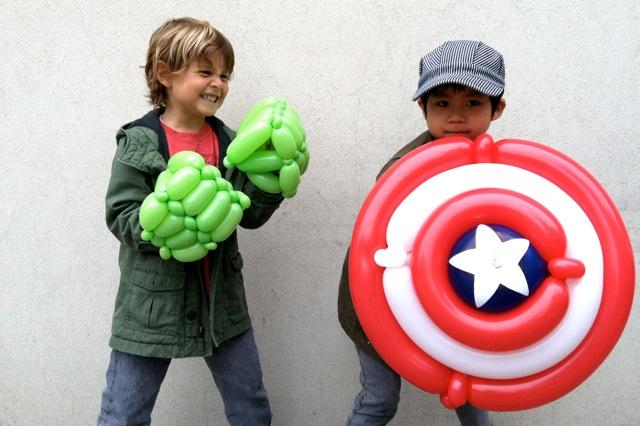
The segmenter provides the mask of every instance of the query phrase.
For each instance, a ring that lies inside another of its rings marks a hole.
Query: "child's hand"
[[[285,197],[289,198],[295,195],[300,181],[300,176],[305,172],[309,162],[309,151],[306,145],[306,135],[297,113],[283,99],[267,98],[253,107],[240,124],[235,138],[228,148],[224,163],[227,168],[237,167],[245,173],[254,185],[266,192],[273,193],[281,193]]]
[[[177,261],[188,262],[195,261],[205,256],[208,251],[216,249],[217,243],[226,240],[234,231],[242,218],[243,210],[249,207],[251,201],[244,193],[234,190],[231,184],[223,178],[216,167],[205,164],[204,159],[197,153],[190,151],[183,151],[174,155],[168,162],[168,168],[159,175],[156,182],[155,191],[147,196],[140,209],[140,222],[143,229],[141,237],[160,248],[160,255],[164,260],[174,257]]]

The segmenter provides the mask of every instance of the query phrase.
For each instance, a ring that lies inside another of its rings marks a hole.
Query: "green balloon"
[[[193,151],[180,151],[172,156],[169,160],[167,165],[169,170],[174,173],[180,169],[186,167],[190,167],[194,168],[198,170],[202,169],[205,164],[204,158],[199,154]]]
[[[257,187],[265,192],[274,194],[281,193],[281,189],[279,183],[278,177],[272,173],[268,172],[262,173],[247,173],[247,176],[252,183]]]
[[[156,247],[160,248],[164,246],[165,246],[165,240],[161,238],[155,237],[150,242]]]
[[[210,232],[216,228],[221,223],[231,207],[231,195],[226,191],[218,191],[211,202],[205,207],[203,211],[198,214],[196,218],[197,225],[199,230],[205,232]]]
[[[173,200],[169,200],[167,203],[168,208],[171,213],[177,216],[181,217],[185,216],[185,210],[181,202]]]
[[[290,117],[284,117],[283,125],[292,133],[296,146],[298,150],[301,148],[303,141],[304,143],[304,139],[303,135],[299,129],[296,125],[292,123]]]
[[[230,207],[230,209],[227,215],[215,230],[211,232],[211,240],[215,242],[220,242],[225,240],[234,232],[240,221],[242,219],[243,211],[242,207],[238,204],[233,203]]]
[[[251,117],[248,121],[243,119],[243,120],[238,127],[236,134],[244,132],[249,128],[253,126],[258,123],[264,123],[269,125],[273,127],[274,119],[276,115],[275,109],[271,107],[268,107],[263,109],[255,115]]]
[[[238,126],[237,132],[241,132],[248,124],[255,122],[258,117],[265,115],[265,113],[271,114],[275,106],[283,101],[282,99],[270,97],[260,101],[247,113]]]
[[[199,170],[192,167],[184,167],[177,170],[167,185],[167,192],[169,199],[179,201],[196,187],[200,180],[200,174]]]
[[[154,235],[152,231],[143,230],[141,233],[141,239],[144,241],[149,241],[153,239]]]
[[[185,248],[192,245],[198,241],[197,236],[197,231],[193,231],[188,229],[184,229],[166,239],[164,244],[172,250]]]
[[[199,231],[197,233],[197,238],[199,242],[206,245],[206,244],[211,242],[211,240],[210,233]]]
[[[201,180],[193,190],[182,199],[182,203],[185,213],[190,216],[194,216],[201,212],[212,199],[217,191],[217,185],[215,180]]]
[[[196,220],[194,217],[190,216],[185,216],[184,219],[184,226],[185,228],[193,231],[197,231],[197,225]]]
[[[217,189],[220,191],[227,191],[230,189],[231,189],[230,183],[223,178],[217,178],[216,181]]]
[[[283,159],[292,159],[297,152],[297,148],[295,140],[293,135],[288,128],[283,126],[277,129],[273,129],[271,140],[276,151],[279,157]]]
[[[305,166],[305,158],[303,153],[302,152],[298,152],[297,157],[296,155],[295,160],[298,165],[298,167],[302,175],[302,171]]]
[[[283,112],[283,122],[284,122],[296,127],[298,133],[300,133],[302,137],[302,141],[306,140],[306,133],[301,121],[297,113],[291,108],[289,108]]]
[[[171,258],[171,252],[169,248],[165,246],[161,247],[159,252],[160,256],[163,260],[167,260]]]
[[[206,164],[201,170],[201,179],[208,180],[214,180],[217,178],[221,177],[221,173],[217,167],[210,165]]]
[[[142,228],[141,238],[160,248],[159,253],[161,258],[166,260],[172,258],[182,262],[192,262],[204,257],[209,250],[216,250],[217,244],[212,239],[212,234],[218,238],[226,238],[234,231],[242,217],[242,211],[250,205],[250,200],[244,193],[234,190],[230,182],[224,179],[218,169],[210,165],[205,165],[201,155],[191,151],[180,151],[169,160],[168,169],[159,174],[154,191],[142,203],[139,215]]]
[[[289,195],[289,197],[294,195],[300,182],[300,170],[297,162],[292,162],[291,164],[283,166],[280,171],[279,178],[279,184],[282,191],[283,195]]]
[[[237,164],[244,160],[246,158],[260,146],[266,143],[271,138],[272,128],[270,122],[259,122],[253,124],[240,132],[236,134],[236,136],[227,149],[227,156],[232,163]]]
[[[176,233],[184,228],[184,218],[169,213],[156,229],[154,231],[154,235],[161,238],[166,238]]]
[[[237,191],[240,206],[244,209],[246,209],[251,206],[251,201],[249,197],[241,191]]]
[[[154,191],[158,200],[162,202],[167,201],[168,197],[167,192],[167,185],[173,176],[172,172],[168,170],[164,170],[164,171],[160,173],[156,181],[155,185],[155,189]]]
[[[283,162],[276,152],[272,151],[257,151],[252,153],[243,161],[236,166],[242,171],[254,173],[265,172],[272,172],[278,170],[283,166]]]
[[[208,250],[201,243],[197,242],[192,245],[188,247],[180,249],[171,250],[171,255],[177,260],[181,262],[191,262],[196,261],[202,258],[207,254]]]
[[[302,168],[301,166],[300,168],[300,173],[301,175],[304,174],[308,167],[310,158],[310,153],[308,149],[305,149],[302,153],[303,158],[304,156]]]
[[[150,193],[145,199],[140,207],[139,216],[140,224],[144,230],[152,231],[159,225],[169,212],[167,204],[159,201],[155,195],[155,193]]]

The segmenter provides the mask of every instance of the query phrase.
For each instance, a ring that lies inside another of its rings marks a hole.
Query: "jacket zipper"
[[[200,295],[204,301],[208,301],[208,317],[211,317],[211,306],[213,306],[213,287],[211,293],[211,299],[208,298],[204,287],[206,284],[204,279],[203,274],[202,268],[204,268],[204,261],[197,265],[198,276],[200,285]],[[204,337],[203,335],[204,329],[203,324],[199,321],[201,321],[201,317],[199,314],[198,332],[198,336],[202,338]],[[213,327],[211,327],[210,333],[212,341],[215,347],[218,347],[218,343],[215,338],[214,333]],[[199,308],[200,310],[200,304],[198,304]]]

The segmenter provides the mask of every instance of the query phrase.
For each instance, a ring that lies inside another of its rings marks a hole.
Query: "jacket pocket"
[[[184,271],[180,268],[169,269],[165,267],[143,264],[138,264],[134,269],[126,296],[124,326],[131,334],[132,339],[141,342],[159,344],[176,344],[179,331],[184,295]]]

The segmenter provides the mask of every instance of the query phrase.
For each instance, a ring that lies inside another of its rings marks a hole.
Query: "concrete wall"
[[[0,8],[0,121],[1,125],[0,246],[2,271],[0,284],[0,425],[89,424],[95,422],[109,354],[107,344],[118,275],[116,241],[105,227],[103,202],[118,126],[145,113],[143,66],[150,32],[168,18],[189,15],[208,19],[229,37],[236,49],[237,65],[229,96],[218,116],[234,127],[255,102],[272,95],[284,97],[297,108],[307,130],[313,161],[296,198],[285,202],[270,222],[258,231],[240,231],[248,297],[276,425],[341,425],[358,388],[359,369],[352,344],[337,324],[336,301],[340,266],[358,209],[387,157],[425,127],[418,109],[410,100],[416,84],[418,57],[449,38],[481,39],[504,53],[507,66],[507,110],[491,130],[496,139],[513,137],[533,139],[558,148],[584,165],[605,187],[619,207],[638,253],[640,239],[639,182],[640,8],[636,1],[423,1],[229,1],[88,2],[58,1],[4,2]],[[496,425],[584,424],[638,424],[640,332],[636,308],[616,348],[597,371],[574,392],[547,406],[524,412],[494,414]],[[224,425],[221,402],[205,365],[200,358],[173,362],[159,397],[153,419],[157,425]],[[455,416],[441,407],[438,398],[405,384],[395,425],[456,424]]]

